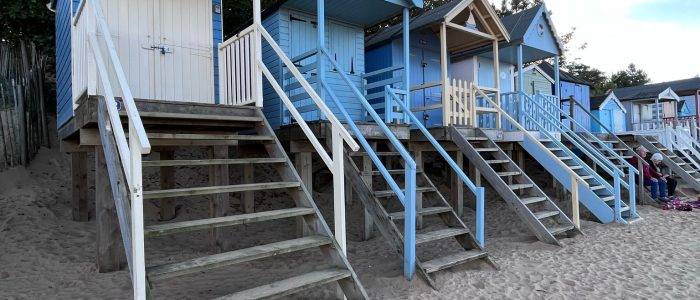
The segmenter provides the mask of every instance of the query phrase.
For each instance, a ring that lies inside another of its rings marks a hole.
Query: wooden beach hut
[[[590,110],[592,115],[598,119],[602,124],[594,122],[591,123],[591,131],[597,133],[603,133],[606,131],[601,127],[605,127],[615,133],[621,133],[626,131],[626,116],[627,111],[624,106],[612,91],[607,94],[596,96],[591,98]]]

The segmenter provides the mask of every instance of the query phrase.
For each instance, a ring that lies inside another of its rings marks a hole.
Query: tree
[[[582,79],[591,83],[592,93],[594,95],[599,95],[605,93],[611,89],[615,88],[614,84],[612,84],[604,72],[598,69],[579,62],[575,60],[574,62],[568,63],[565,67],[572,75],[578,78]]]
[[[495,10],[499,17],[502,17],[514,14],[519,12],[530,8],[543,3],[543,0],[501,0],[500,8],[494,6]]]
[[[635,86],[647,84],[651,81],[646,72],[640,69],[638,69],[634,63],[630,63],[627,68],[627,69],[619,71],[611,75],[610,81],[618,88]]]
[[[35,43],[40,51],[48,54],[53,53],[54,46],[54,14],[45,5],[50,1],[44,0],[25,0],[21,1],[5,0],[0,0],[0,33],[0,39],[7,42],[14,43],[22,39],[32,41]]]

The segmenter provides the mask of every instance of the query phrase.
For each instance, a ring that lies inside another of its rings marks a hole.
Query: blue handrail
[[[468,177],[464,172],[456,163],[433,136],[429,132],[419,119],[415,115],[406,104],[406,103],[399,98],[398,94],[405,94],[405,91],[396,89],[386,86],[385,88],[386,92],[389,96],[387,101],[393,100],[400,106],[402,110],[410,119],[416,127],[417,127],[454,171],[457,175],[475,195],[476,199],[476,240],[482,248],[484,244],[484,187],[477,187]]]
[[[329,53],[325,47],[321,47],[320,50],[328,59],[341,76],[341,77],[351,89],[357,98],[394,147],[405,161],[405,188],[403,191],[395,181],[367,141],[331,88],[329,87],[324,78],[319,78],[319,81],[346,120],[351,129],[370,158],[377,167],[380,173],[385,179],[390,187],[404,207],[404,276],[410,280],[415,272],[416,246],[416,164],[403,145],[382,120],[364,96],[343,71],[341,67]]]

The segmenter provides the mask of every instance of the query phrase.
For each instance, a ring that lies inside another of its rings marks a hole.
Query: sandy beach
[[[700,212],[663,211],[649,206],[639,207],[639,214],[645,219],[630,226],[582,221],[583,235],[561,240],[565,247],[552,246],[538,241],[493,192],[487,204],[487,250],[499,267],[498,271],[485,263],[477,263],[437,273],[438,290],[433,290],[417,277],[411,283],[403,279],[401,260],[379,236],[365,242],[360,241],[361,208],[358,202],[348,208],[348,256],[369,295],[376,299],[461,299],[468,298],[491,299],[696,299],[700,281]],[[95,221],[80,223],[71,220],[70,205],[69,158],[55,149],[43,149],[29,168],[17,168],[0,173],[0,299],[127,299],[131,297],[131,285],[127,270],[105,274],[98,273],[95,264]],[[278,259],[242,264],[219,271],[180,278],[156,285],[156,298],[165,299],[183,298],[194,299],[219,296],[263,280],[272,280],[292,271],[300,271],[295,267],[302,262],[311,263],[319,259],[300,251]],[[195,233],[147,241],[147,259],[151,262],[173,261],[212,253],[206,234]],[[294,234],[294,223],[276,223],[266,227],[235,228],[227,231],[236,242],[243,244]],[[178,220],[206,215],[206,201],[198,201],[193,205],[183,201]],[[329,192],[322,188],[314,195],[327,220],[332,215]],[[256,205],[262,210],[284,206],[274,193],[257,198]],[[330,298],[333,292],[326,288],[303,293],[294,298]],[[148,221],[154,220],[156,206],[146,204]],[[468,208],[465,222],[470,224],[474,221]],[[234,199],[230,210],[236,211],[239,205]],[[196,173],[182,176],[196,178]],[[146,180],[156,182],[152,175]]]

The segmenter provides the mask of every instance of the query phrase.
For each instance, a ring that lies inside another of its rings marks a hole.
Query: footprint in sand
[[[471,286],[475,286],[474,287],[479,289],[483,289],[485,288],[485,284],[482,282],[476,282],[471,284],[473,285]]]
[[[571,280],[566,279],[562,279],[562,283],[566,284],[567,285],[572,287],[576,286],[576,282]]]

